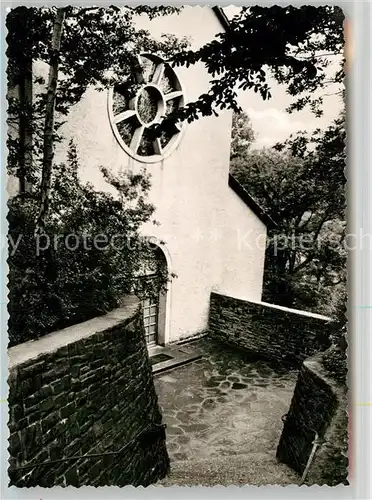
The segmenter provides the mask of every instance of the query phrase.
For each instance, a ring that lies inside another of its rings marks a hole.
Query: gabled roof
[[[257,202],[237,180],[233,175],[229,174],[229,178],[228,182],[229,186],[253,212],[267,227],[269,229],[274,229],[278,227],[276,222],[271,218]]]

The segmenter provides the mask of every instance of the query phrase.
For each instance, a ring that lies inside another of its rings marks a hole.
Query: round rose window
[[[183,89],[175,72],[168,63],[164,62],[160,57],[149,54],[142,54],[139,58],[139,70],[133,78],[124,83],[116,85],[109,93],[109,112],[111,125],[116,138],[125,151],[134,159],[144,162],[158,162],[170,154],[175,148],[180,140],[183,126],[179,124],[172,126],[171,130],[164,131],[159,137],[154,137],[150,130],[152,126],[159,123],[174,110],[184,106],[185,102]],[[135,81],[134,91],[130,83]]]

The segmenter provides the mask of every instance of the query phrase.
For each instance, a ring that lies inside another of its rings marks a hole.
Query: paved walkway
[[[155,377],[155,384],[167,429],[167,446],[171,461],[172,474],[162,481],[162,485],[179,484],[289,484],[299,482],[296,474],[275,459],[275,451],[282,429],[281,416],[288,411],[296,380],[296,373],[273,367],[264,362],[247,360],[245,355],[204,338],[198,342],[177,347],[187,353],[198,348],[204,354],[202,359]]]

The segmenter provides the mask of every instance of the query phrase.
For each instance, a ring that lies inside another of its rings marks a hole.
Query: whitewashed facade
[[[161,225],[149,224],[143,227],[143,233],[165,243],[161,247],[167,261],[168,271],[177,275],[168,288],[167,296],[161,299],[156,327],[157,343],[165,344],[203,332],[207,327],[210,295],[212,291],[242,299],[257,301],[261,299],[267,227],[260,213],[229,185],[229,165],[232,115],[230,111],[221,112],[219,117],[202,118],[191,124],[185,124],[163,148],[161,144],[151,155],[140,155],[141,144],[138,136],[145,128],[139,115],[136,128],[125,141],[118,130],[118,115],[122,112],[125,123],[127,109],[115,110],[113,91],[103,92],[90,88],[77,105],[72,108],[61,131],[66,141],[57,147],[56,162],[65,160],[68,141],[72,138],[77,146],[83,180],[91,182],[100,190],[110,189],[100,170],[101,165],[115,172],[125,169],[140,171],[144,166],[151,175],[150,201],[157,207],[154,217]],[[187,36],[195,48],[214,38],[215,34],[224,30],[223,23],[213,8],[187,7],[178,15],[166,16],[150,21],[145,17],[139,19],[139,25],[150,30],[154,37],[168,32],[180,37]],[[195,99],[202,93],[207,91],[210,77],[204,67],[198,64],[189,68],[177,68],[173,77],[174,89],[166,89],[168,93],[177,92],[178,105]],[[169,101],[159,82],[163,76],[159,68],[146,89],[158,99],[159,107],[154,113],[162,114]],[[150,55],[160,68],[162,62]],[[137,103],[130,104],[138,115]]]

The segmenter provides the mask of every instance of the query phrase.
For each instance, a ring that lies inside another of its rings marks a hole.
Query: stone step
[[[152,365],[153,374],[155,375],[169,371],[184,365],[201,359],[202,355],[199,350],[195,349],[188,352],[175,347],[162,347],[158,346],[150,350],[149,351],[150,361]]]
[[[171,470],[168,476],[156,484],[167,487],[175,485],[184,486],[194,486],[237,485],[241,486],[246,485],[283,485],[298,484],[300,480],[300,476],[284,464],[277,461],[274,454],[268,453],[249,453],[235,456],[199,460],[177,461],[171,462]]]

